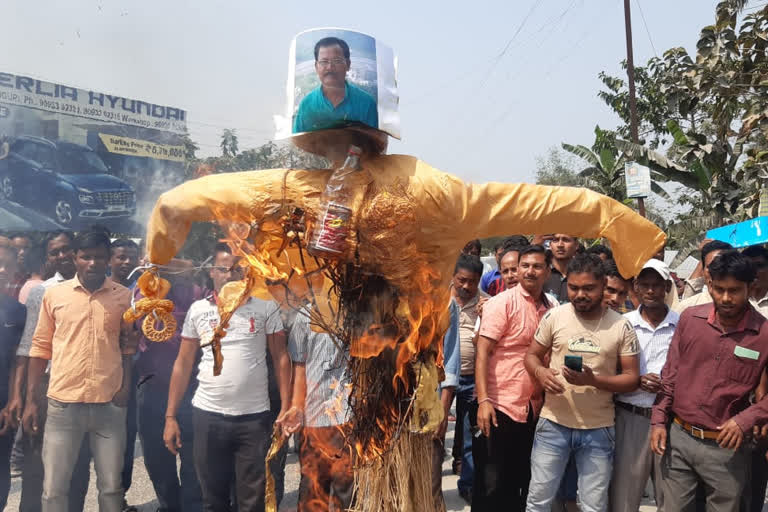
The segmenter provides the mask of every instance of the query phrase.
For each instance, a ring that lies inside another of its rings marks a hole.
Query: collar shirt
[[[712,431],[733,417],[744,433],[750,432],[753,426],[768,423],[768,401],[764,400],[750,406],[750,394],[758,385],[768,363],[768,321],[750,306],[739,326],[725,333],[716,322],[715,307],[710,303],[689,308],[682,314],[669,349],[667,360],[661,374],[662,386],[657,403],[653,408],[652,425],[666,425],[675,415],[692,424]]]
[[[378,128],[378,114],[376,102],[369,94],[346,80],[345,85],[345,96],[341,103],[335,106],[326,98],[322,90],[322,86],[319,86],[305,96],[300,103],[297,113],[294,118],[293,133],[299,133],[323,129],[339,127],[351,122],[361,122],[373,128]]]
[[[122,385],[122,354],[130,355],[136,350],[132,347],[121,347],[120,333],[123,313],[131,306],[131,291],[107,278],[98,290],[90,292],[80,282],[77,277],[50,288],[44,294],[29,357],[51,360],[50,382],[48,390],[48,397],[64,402],[75,403],[105,403],[110,401]]]
[[[305,425],[309,427],[328,427],[347,423],[349,415],[349,396],[350,386],[346,370],[349,360],[348,349],[344,348],[327,333],[311,331],[309,311],[305,310],[296,315],[291,327],[288,347],[292,361],[305,365],[306,383],[306,394],[304,407]]]
[[[641,315],[642,305],[641,308],[624,315],[630,322],[635,330],[638,340],[640,351],[638,355],[640,376],[648,373],[661,374],[662,368],[666,362],[668,350],[674,334],[680,316],[674,311],[668,310],[666,317],[656,328],[652,327]],[[617,400],[640,407],[651,408],[656,398],[655,394],[638,389],[636,391],[617,395]]]
[[[494,340],[493,350],[488,360],[487,394],[494,406],[516,422],[525,423],[532,404],[536,415],[541,407],[541,390],[538,385],[525,369],[524,359],[541,319],[550,306],[547,302],[537,306],[536,301],[522,286],[518,285],[492,298],[484,305],[480,331],[481,336]]]

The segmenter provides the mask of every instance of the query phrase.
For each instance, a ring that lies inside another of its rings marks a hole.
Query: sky
[[[626,57],[623,0],[489,0],[478,3],[449,0],[370,2],[351,1],[175,0],[132,1],[82,0],[63,2],[55,0],[0,0],[4,21],[0,37],[0,70],[78,87],[186,109],[191,137],[202,147],[197,156],[216,155],[222,129],[236,128],[242,149],[259,146],[274,137],[273,116],[284,111],[289,44],[294,35],[308,28],[330,26],[349,28],[368,33],[395,49],[397,55],[402,141],[390,140],[389,152],[416,156],[469,182],[534,182],[537,159],[562,142],[591,145],[594,127],[613,128],[620,121],[597,96],[601,84],[597,76],[600,71],[621,75],[620,61]],[[673,47],[682,46],[693,52],[701,27],[713,23],[715,0],[631,0],[635,62],[639,65]]]

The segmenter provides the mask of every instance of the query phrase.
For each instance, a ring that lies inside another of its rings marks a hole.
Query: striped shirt
[[[325,427],[339,425],[347,422],[349,413],[348,406],[349,389],[346,370],[349,357],[334,341],[329,334],[311,331],[307,310],[297,313],[290,331],[288,347],[292,361],[305,365],[306,379],[306,396],[304,409],[305,427]]]
[[[649,373],[654,373],[659,375],[666,362],[668,350],[679,319],[679,314],[672,310],[668,310],[667,316],[655,329],[643,319],[639,308],[624,315],[630,322],[634,328],[638,339],[640,351],[638,355],[640,376]],[[639,389],[633,392],[616,395],[618,401],[645,408],[652,407],[656,398],[655,394]]]

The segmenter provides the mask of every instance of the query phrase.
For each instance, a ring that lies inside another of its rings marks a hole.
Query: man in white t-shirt
[[[282,403],[278,422],[290,405],[290,361],[286,346],[286,338],[278,306],[275,302],[251,298],[234,312],[221,345],[224,362],[220,376],[213,376],[213,356],[210,348],[200,349],[201,339],[208,340],[220,320],[217,303],[218,294],[226,283],[241,278],[241,268],[226,244],[217,244],[210,274],[215,289],[212,295],[191,305],[183,325],[181,346],[172,372],[163,438],[167,448],[175,454],[181,445],[181,433],[175,414],[188,385],[197,355],[201,355],[198,370],[198,386],[193,398],[194,462],[201,486],[205,510],[217,512],[235,510],[230,500],[233,481],[238,510],[263,510],[265,490],[265,457],[270,443],[272,422],[268,392],[267,347],[273,360]]]

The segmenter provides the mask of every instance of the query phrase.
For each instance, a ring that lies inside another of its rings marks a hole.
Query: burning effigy
[[[210,175],[183,184],[163,194],[156,203],[147,231],[148,258],[154,266],[166,264],[179,252],[194,222],[218,222],[227,234],[226,241],[241,258],[245,279],[226,285],[219,297],[220,324],[203,344],[215,354],[215,374],[226,364],[219,349],[228,321],[234,310],[252,296],[274,301],[308,316],[313,329],[331,334],[348,355],[347,367],[350,416],[344,438],[354,454],[356,491],[353,509],[361,511],[420,511],[432,508],[431,469],[432,439],[444,417],[436,390],[442,377],[442,340],[449,322],[450,280],[455,259],[467,240],[508,234],[565,232],[576,236],[611,240],[617,265],[625,276],[635,275],[646,261],[664,245],[665,235],[653,224],[620,203],[586,189],[502,183],[469,184],[414,157],[383,154],[387,138],[383,127],[393,116],[380,110],[375,126],[368,106],[357,109],[368,118],[335,120],[301,110],[313,106],[303,100],[293,111],[292,136],[294,143],[333,162],[332,169],[279,169]],[[327,58],[315,48],[316,70],[348,66],[349,52]],[[162,315],[168,307],[157,292],[144,307],[148,314]],[[351,91],[345,81],[346,95],[368,93]],[[149,287],[154,277],[143,280]]]

